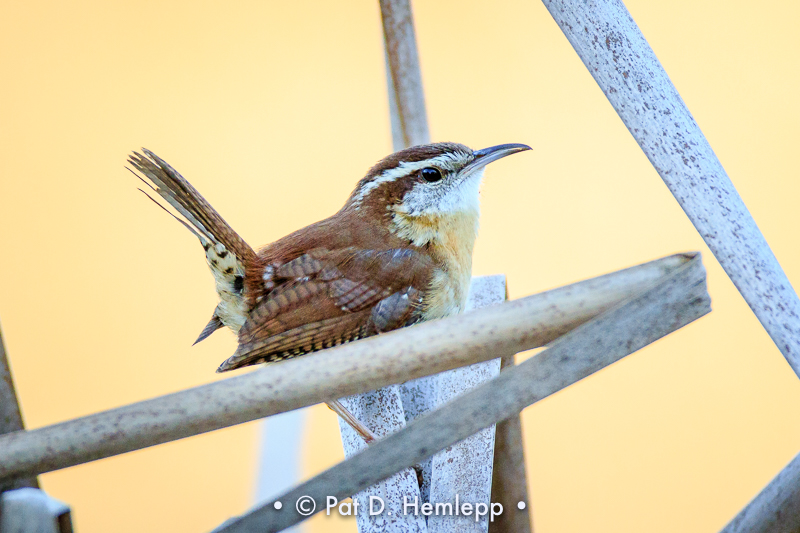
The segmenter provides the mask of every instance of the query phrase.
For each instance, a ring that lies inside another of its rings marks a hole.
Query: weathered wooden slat
[[[0,497],[0,532],[5,533],[73,533],[70,508],[58,500],[49,496],[41,490],[33,488],[23,488],[4,492]]]
[[[461,501],[490,504],[495,440],[495,426],[490,426],[439,452],[432,457],[430,502],[455,504],[456,496]],[[497,358],[492,360],[456,369],[433,376],[437,408],[470,390],[498,376],[500,372],[501,360]],[[504,275],[473,277],[465,313],[499,304],[506,300],[506,281]],[[431,533],[484,533],[488,530],[489,520],[487,515],[476,520],[471,516],[432,516],[428,518],[428,528]]]
[[[0,435],[24,429],[23,421],[6,352],[1,329],[0,330]],[[0,493],[7,490],[23,488],[39,488],[38,481],[35,476],[28,476],[20,478],[0,480]]]
[[[353,496],[362,511],[356,515],[359,533],[424,533],[428,530],[424,517],[402,513],[402,503],[405,499],[420,498],[420,489],[416,473],[413,468],[407,468],[361,491]],[[342,403],[363,423],[379,437],[384,437],[404,427],[406,423],[400,385],[392,385],[377,390],[341,399]],[[365,440],[340,418],[339,422],[346,458],[350,458],[367,448]],[[370,497],[378,497],[384,502],[385,508],[383,513],[372,515],[368,513]]]
[[[681,265],[700,262],[699,254],[684,254],[669,257],[557,289],[446,319],[428,322],[294,359],[213,383],[49,426],[0,436],[0,479],[47,472],[199,434],[333,399],[360,393],[397,383],[545,345],[581,324],[638,293]]]
[[[496,518],[489,526],[489,533],[529,533],[533,531],[531,520],[531,504],[528,495],[521,422],[520,416],[514,416],[497,424],[496,429],[491,501],[502,503],[504,510],[503,514]],[[507,356],[502,359],[501,371],[514,366],[514,356]],[[518,509],[519,502],[525,502],[525,508]]]
[[[311,516],[298,513],[294,503],[300,499],[318,502],[316,509],[323,512],[326,497],[344,498],[368,487],[497,422],[514,416],[525,407],[578,381],[709,312],[710,304],[705,282],[705,272],[698,258],[665,275],[657,284],[554,341],[549,349],[502,373],[499,377],[468,392],[442,407],[415,420],[399,431],[373,444],[360,453],[304,483],[277,499],[282,505],[269,502],[222,528],[224,533],[276,533]],[[500,309],[509,303],[458,317],[464,319]],[[494,353],[504,351],[502,344]]]
[[[396,150],[415,145],[427,144],[430,140],[425,102],[411,7],[409,0],[379,0],[384,33],[385,52],[387,56],[390,109],[393,123],[394,145]]]
[[[646,40],[621,0],[543,0],[544,4],[653,166],[797,375],[800,376],[800,300],[738,193],[699,127]]]
[[[726,526],[720,533],[794,533],[800,531],[800,453],[732,520]]]
[[[544,4],[662,179],[796,374],[800,378],[800,300],[754,220],[696,122],[651,48],[621,0],[543,0]],[[800,525],[800,510],[793,500],[785,500],[783,509],[771,509],[785,519],[788,512],[794,515],[793,521]],[[767,504],[766,496],[755,499],[762,510],[772,506]],[[778,478],[791,478],[795,472],[790,471]]]

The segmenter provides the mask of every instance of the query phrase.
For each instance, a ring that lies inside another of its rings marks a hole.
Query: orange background
[[[0,318],[27,425],[37,427],[212,381],[217,364],[232,352],[236,340],[227,331],[189,348],[216,305],[212,282],[195,239],[137,192],[138,181],[122,168],[127,152],[145,145],[177,167],[252,245],[261,245],[336,211],[369,165],[391,151],[378,2],[86,2],[7,2],[0,20],[0,225]],[[526,410],[523,417],[532,508],[537,532],[716,532],[800,450],[800,383],[717,264],[539,1],[416,1],[414,6],[432,137],[477,147],[523,141],[535,149],[492,166],[482,192],[482,227],[474,258],[474,274],[505,273],[514,298],[678,252],[697,249],[704,252],[714,313],[595,376]],[[791,281],[800,279],[798,150],[800,114],[796,1],[754,2],[629,0],[628,6],[743,197]],[[70,504],[78,532],[205,531],[252,504],[258,425],[246,425],[41,476],[44,489]],[[343,458],[334,415],[319,405],[311,410],[302,452],[305,478],[317,473]],[[317,517],[306,524],[306,532],[355,531],[354,521]]]

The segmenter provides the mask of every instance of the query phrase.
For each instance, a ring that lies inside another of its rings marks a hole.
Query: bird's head
[[[479,189],[486,165],[501,158],[531,148],[522,144],[504,144],[476,151],[458,143],[436,143],[408,148],[388,156],[376,164],[358,184],[345,207],[368,216],[376,216],[387,223],[391,231],[419,246],[444,237],[452,231],[465,232],[463,226],[470,226],[474,239],[479,213]]]

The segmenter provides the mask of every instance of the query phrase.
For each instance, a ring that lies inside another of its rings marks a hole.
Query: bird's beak
[[[473,161],[463,168],[460,172],[461,176],[466,176],[478,170],[483,168],[490,163],[505,157],[522,151],[531,150],[531,147],[524,144],[503,144],[479,150],[473,152]]]

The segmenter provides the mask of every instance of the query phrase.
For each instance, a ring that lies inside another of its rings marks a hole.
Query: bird
[[[255,251],[181,174],[152,151],[133,152],[128,159],[130,171],[178,213],[172,212],[147,191],[139,189],[180,222],[201,241],[220,301],[195,344],[225,326],[238,336],[237,350],[218,367],[217,373],[262,363],[273,363],[463,311],[471,279],[472,255],[479,224],[479,190],[487,164],[530,148],[523,144],[502,144],[475,151],[458,143],[442,142],[405,148],[383,158],[366,172],[338,212]],[[327,404],[370,443],[376,437],[335,399]]]

